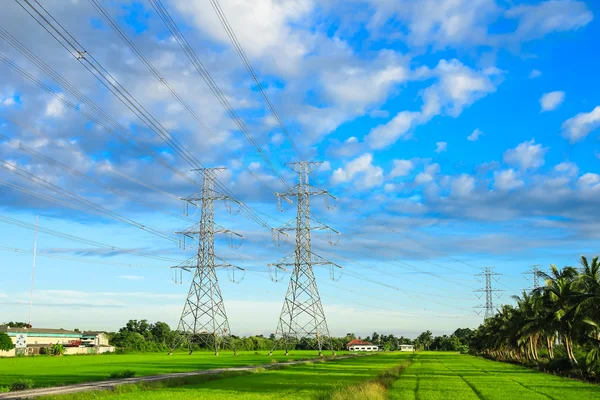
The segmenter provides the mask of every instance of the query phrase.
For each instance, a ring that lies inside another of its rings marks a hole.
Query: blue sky
[[[594,256],[600,232],[591,217],[597,214],[600,111],[600,56],[595,50],[600,33],[597,2],[566,0],[535,1],[467,0],[273,1],[267,0],[221,1],[221,6],[298,151],[282,132],[230,42],[208,1],[164,0],[165,6],[274,169],[270,168],[218,102],[148,2],[114,1],[101,2],[110,16],[190,109],[186,110],[153,75],[89,1],[43,1],[43,5],[104,68],[204,165],[228,167],[218,180],[273,228],[294,217],[293,205],[280,212],[273,192],[285,189],[273,170],[292,185],[296,175],[284,164],[302,159],[325,161],[311,177],[313,185],[330,190],[339,200],[336,210],[329,211],[319,199],[313,200],[315,216],[342,232],[340,243],[330,247],[325,236],[314,237],[315,250],[345,268],[340,281],[330,281],[328,270],[315,270],[332,334],[386,332],[414,336],[427,328],[439,335],[463,326],[476,327],[481,320],[472,310],[482,302],[472,292],[483,285],[473,277],[481,267],[492,266],[503,275],[495,287],[505,291],[497,305],[529,285],[522,274],[532,264],[574,265],[580,255]],[[39,213],[41,227],[88,240],[83,242],[42,232],[39,236],[33,315],[34,326],[115,330],[131,318],[161,320],[175,326],[188,286],[172,283],[168,267],[191,256],[194,250],[111,218],[66,207],[72,201],[15,174],[21,169],[167,236],[192,224],[199,214],[182,217],[178,199],[200,189],[149,157],[149,153],[118,140],[102,127],[131,134],[178,170],[188,172],[191,166],[170,148],[14,2],[0,15],[0,26],[63,78],[58,82],[0,37],[0,53],[55,92],[49,95],[4,62],[0,62],[0,187],[1,321],[27,319],[31,274],[33,231],[8,220],[34,224]],[[272,283],[266,266],[293,250],[289,245],[274,246],[269,231],[241,213],[232,216],[219,206],[217,221],[247,237],[242,247],[232,250],[223,239],[217,243],[219,255],[248,271],[241,283],[231,283],[225,270],[219,274],[233,333],[245,334],[274,332],[289,276]],[[99,108],[92,108],[73,95],[65,83],[87,96]],[[61,204],[38,196],[55,196]],[[15,188],[36,191],[37,196]]]

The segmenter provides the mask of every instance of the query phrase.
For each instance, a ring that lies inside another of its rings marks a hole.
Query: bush
[[[34,384],[32,380],[30,379],[21,379],[17,381],[16,381],[11,385],[10,390],[11,392],[16,391],[20,391],[27,390],[32,388]]]
[[[10,388],[7,386],[0,386],[0,393],[5,393],[10,391]]]
[[[57,356],[63,355],[64,354],[66,350],[65,346],[59,343],[56,343],[50,346],[51,354]]]
[[[109,378],[112,379],[116,379],[131,378],[135,376],[137,372],[130,370],[124,370],[122,371],[114,372],[110,374]]]
[[[14,346],[11,339],[10,338],[6,333],[2,332],[0,332],[0,350],[4,351],[8,351],[13,350]]]

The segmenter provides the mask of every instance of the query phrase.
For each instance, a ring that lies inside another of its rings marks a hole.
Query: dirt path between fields
[[[222,368],[179,373],[175,373],[129,378],[91,382],[62,386],[41,388],[22,391],[4,393],[0,393],[0,399],[26,399],[49,395],[56,395],[97,390],[109,390],[121,385],[164,380],[189,376],[208,375],[218,374],[223,372],[244,371],[248,372],[258,368],[269,369],[287,365],[295,365],[322,360],[321,358],[314,358],[314,359],[286,362],[268,364],[242,367]],[[326,362],[339,360],[356,357],[355,355],[348,355],[325,360]]]

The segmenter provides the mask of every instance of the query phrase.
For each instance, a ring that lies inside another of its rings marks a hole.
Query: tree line
[[[503,305],[493,317],[489,318],[474,332],[470,347],[473,353],[501,360],[531,363],[539,366],[572,371],[590,377],[598,376],[600,369],[600,263],[597,256],[590,261],[585,257],[580,257],[581,268],[567,266],[561,269],[552,264],[548,273],[540,271],[537,275],[545,281],[543,286],[528,292],[524,291],[521,296],[513,296],[516,306]]]
[[[415,339],[407,338],[403,336],[398,337],[392,334],[380,334],[376,332],[363,338],[352,333],[348,333],[344,336],[331,338],[333,349],[339,351],[346,349],[346,344],[353,340],[359,339],[378,345],[381,350],[388,351],[397,350],[401,344],[412,344],[421,349],[434,350],[461,351],[466,352],[472,332],[469,328],[458,329],[450,336],[445,335],[434,337],[430,331],[424,332]],[[167,323],[163,322],[150,323],[146,320],[130,320],[117,332],[109,333],[109,343],[124,352],[142,352],[169,351],[172,344],[176,338],[177,331],[171,329]],[[237,350],[268,351],[272,349],[276,343],[276,336],[272,334],[268,336],[256,335],[243,337],[232,335],[232,342],[224,344],[226,349],[234,344]],[[304,338],[293,343],[293,348],[298,350],[313,349],[317,347],[314,339]],[[198,337],[192,337],[193,347],[197,350],[209,350],[207,342]]]

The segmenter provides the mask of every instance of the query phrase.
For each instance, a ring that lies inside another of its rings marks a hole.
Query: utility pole
[[[493,297],[495,294],[499,298],[501,294],[505,290],[492,289],[492,280],[498,281],[501,274],[494,272],[493,267],[482,267],[482,273],[476,274],[474,275],[479,282],[482,282],[485,278],[485,289],[478,289],[473,291],[476,293],[485,293],[486,302],[485,305],[480,305],[473,308],[484,309],[484,319],[491,318],[495,313],[493,302]],[[478,298],[482,298],[482,294],[476,294]],[[482,311],[476,312],[479,316]],[[500,295],[496,294],[498,291]]]
[[[219,355],[219,349],[228,343],[236,350],[231,337],[230,328],[216,273],[216,268],[222,268],[241,269],[226,262],[215,255],[214,236],[220,233],[243,238],[243,236],[217,225],[214,221],[214,200],[233,200],[228,197],[219,193],[214,190],[215,173],[226,168],[204,168],[195,171],[201,171],[203,175],[203,187],[201,192],[186,198],[181,198],[184,202],[184,212],[187,216],[187,209],[189,204],[201,208],[200,221],[184,231],[175,233],[182,235],[184,248],[186,238],[194,238],[198,235],[198,243],[197,254],[182,264],[173,268],[193,273],[193,277],[177,329],[178,333],[173,343],[169,355],[178,346],[186,342],[192,355],[194,341],[204,342],[208,347],[214,349],[215,355]]]
[[[537,265],[531,265],[531,269],[527,271],[522,274],[526,276],[525,277],[529,282],[529,277],[528,279],[527,275],[531,275],[533,276],[532,281],[532,289],[534,290],[539,288],[540,287],[539,282],[539,274],[541,265],[535,264]]]
[[[327,191],[309,186],[309,174],[319,166],[321,162],[296,162],[288,165],[299,175],[298,184],[284,193],[275,193],[278,197],[278,203],[281,209],[281,199],[291,203],[290,197],[297,197],[297,212],[296,219],[289,222],[277,230],[277,234],[287,231],[295,231],[295,251],[274,264],[268,265],[282,270],[285,266],[294,267],[282,309],[276,333],[277,340],[274,345],[273,350],[282,341],[286,356],[292,346],[292,342],[303,339],[314,339],[320,356],[324,347],[335,353],[332,344],[313,269],[315,265],[329,266],[332,279],[336,268],[342,269],[342,267],[323,258],[312,252],[311,241],[311,230],[325,230],[339,235],[339,232],[328,226],[311,219],[310,202],[310,196],[323,195],[338,200]]]

